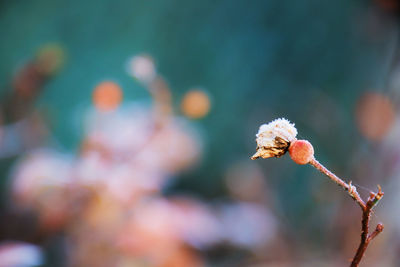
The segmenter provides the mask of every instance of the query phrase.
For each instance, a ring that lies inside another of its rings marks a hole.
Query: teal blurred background
[[[327,96],[347,114],[337,127],[353,124],[352,111],[355,100],[366,89],[381,89],[389,70],[396,37],[395,29],[387,29],[385,22],[377,18],[371,22],[371,7],[362,1],[310,1],[295,3],[283,3],[279,1],[258,1],[250,4],[244,1],[211,1],[191,2],[169,1],[140,2],[130,1],[77,2],[55,1],[3,1],[1,9],[1,27],[2,31],[0,77],[3,82],[3,89],[19,65],[31,57],[43,44],[55,42],[64,47],[67,57],[63,71],[49,82],[35,105],[48,111],[53,131],[61,146],[67,149],[75,149],[81,137],[79,116],[80,108],[90,104],[92,90],[97,83],[105,79],[112,79],[120,83],[128,100],[147,96],[147,92],[124,72],[124,64],[131,55],[146,52],[155,58],[159,70],[167,79],[173,89],[174,98],[176,103],[189,87],[202,85],[212,93],[214,104],[211,116],[200,122],[208,131],[210,160],[206,163],[217,169],[217,162],[251,150],[253,143],[252,137],[258,125],[278,116],[285,116],[302,126],[308,123],[308,116],[317,95]],[[223,157],[221,144],[224,139],[227,145],[223,147],[227,154]],[[312,129],[303,128],[304,137]],[[342,142],[347,133],[337,137]],[[336,137],[342,131],[331,131]]]
[[[38,114],[47,134],[15,153],[3,153],[1,159],[2,225],[18,222],[23,227],[20,216],[10,205],[10,172],[16,161],[34,148],[45,146],[70,154],[79,153],[85,136],[85,114],[92,106],[92,94],[97,85],[104,80],[113,80],[123,89],[123,103],[135,101],[151,102],[151,97],[145,85],[127,73],[126,66],[130,57],[146,53],[154,60],[158,73],[167,81],[172,97],[172,108],[177,116],[182,116],[181,101],[190,88],[204,88],[211,102],[211,108],[205,117],[190,120],[202,142],[202,156],[193,166],[175,174],[162,189],[162,197],[181,195],[191,196],[213,206],[234,199],[226,185],[227,169],[248,162],[255,149],[255,135],[260,125],[282,116],[296,123],[300,138],[311,140],[319,159],[345,178],[371,190],[378,184],[395,189],[398,184],[395,170],[399,164],[400,147],[394,148],[397,135],[399,87],[396,79],[399,75],[398,26],[398,1],[275,1],[113,1],[109,0],[87,1],[4,1],[0,3],[0,84],[4,108],[13,89],[13,80],[21,67],[34,58],[38,51],[47,44],[55,44],[63,51],[65,59],[61,68],[47,79],[37,96],[29,102],[25,115]],[[327,266],[336,266],[351,257],[358,241],[359,227],[359,212],[351,201],[311,167],[294,165],[287,156],[280,159],[259,160],[249,163],[263,174],[267,198],[262,201],[276,219],[279,231],[276,251],[271,254],[265,251],[247,264],[248,250],[240,248],[240,259],[234,264],[238,248],[224,245],[213,246],[199,252],[207,266],[272,266],[321,266],[318,259],[327,259]],[[0,232],[1,240],[24,240],[42,247],[55,266],[66,264],[68,241],[53,241],[60,233],[37,233],[35,229],[22,232],[12,228]],[[398,260],[399,240],[387,237],[376,243],[376,253],[371,252],[370,267],[386,257],[388,267]],[[375,212],[393,226],[387,231],[397,237],[400,232],[400,220],[386,215],[384,207],[392,205],[383,202]],[[363,107],[361,100],[368,92],[385,98],[385,108],[390,104],[389,111],[382,111],[380,104]],[[370,134],[361,126],[365,122],[374,127],[388,129],[379,134]],[[4,126],[19,121],[3,110]],[[52,240],[58,252],[49,249],[48,240]],[[378,119],[368,122],[369,114],[377,114]],[[393,206],[400,200],[389,196]],[[387,124],[379,124],[389,116]]]

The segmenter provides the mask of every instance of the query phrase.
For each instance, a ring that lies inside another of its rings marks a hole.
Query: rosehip
[[[295,163],[303,165],[308,163],[313,159],[314,155],[314,150],[312,145],[309,141],[305,140],[296,140],[292,142],[291,143],[289,149],[289,153],[292,159]]]

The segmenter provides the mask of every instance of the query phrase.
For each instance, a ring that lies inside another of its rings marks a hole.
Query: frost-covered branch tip
[[[311,143],[306,140],[296,140],[297,130],[294,124],[283,118],[279,118],[267,124],[261,125],[257,134],[256,133],[257,151],[250,159],[280,157],[289,152],[290,156],[295,163],[300,164],[309,164],[325,175],[331,180],[344,189],[359,205],[363,211],[361,242],[351,264],[352,267],[358,266],[370,241],[380,233],[384,227],[380,222],[372,234],[368,235],[370,216],[372,209],[384,194],[378,185],[379,192],[375,193],[371,192],[370,197],[367,202],[364,202],[358,193],[356,187],[350,182],[346,183],[314,158],[314,149]]]

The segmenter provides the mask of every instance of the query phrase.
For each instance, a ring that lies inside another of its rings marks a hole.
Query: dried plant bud
[[[257,151],[250,159],[256,159],[260,157],[264,158],[277,157],[284,155],[287,151],[291,142],[295,139],[297,134],[297,130],[294,125],[287,120],[283,118],[277,119],[267,124],[261,125],[257,134],[256,133]]]
[[[289,153],[292,159],[295,163],[303,165],[309,163],[314,157],[314,150],[312,144],[306,140],[295,140],[295,141],[291,143],[289,149]]]

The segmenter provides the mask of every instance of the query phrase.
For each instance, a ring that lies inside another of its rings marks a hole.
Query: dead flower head
[[[296,139],[297,131],[294,125],[284,118],[280,118],[273,121],[267,124],[261,125],[257,134],[256,133],[257,151],[250,159],[256,159],[260,157],[265,158],[276,157],[280,157],[286,153],[289,147],[291,142]]]

